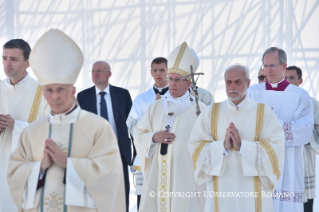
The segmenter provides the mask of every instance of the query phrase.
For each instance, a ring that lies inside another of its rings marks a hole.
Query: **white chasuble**
[[[123,170],[117,142],[115,135],[109,123],[102,118],[94,114],[82,110],[78,107],[69,114],[57,114],[53,116],[43,118],[29,125],[22,133],[20,140],[20,144],[16,151],[10,158],[8,174],[8,179],[10,190],[15,202],[23,211],[32,212],[40,212],[44,211],[57,212],[85,212],[108,211],[125,211],[125,200]],[[54,163],[47,169],[44,186],[37,190],[37,184],[40,174],[40,164],[43,157],[43,153],[45,141],[49,137],[55,141],[65,154],[69,156],[67,160],[67,168],[63,169]],[[65,177],[66,184],[63,182]]]
[[[61,212],[65,211],[64,208],[65,200],[64,202],[65,186],[61,186],[61,182],[64,182],[65,169],[60,167],[54,163],[53,163],[51,167],[47,170],[46,177],[45,181],[49,183],[45,183],[43,191],[44,191],[43,196],[41,202],[41,207],[43,207],[43,211],[61,211]],[[50,138],[60,147],[65,155],[68,156],[69,142],[72,137],[69,133],[72,133],[71,126],[70,124],[52,124],[51,127],[51,134]]]
[[[196,105],[192,103],[188,92],[179,100],[172,98],[168,92],[165,97],[151,104],[148,110],[140,120],[136,126],[134,136],[136,144],[137,153],[142,171],[144,176],[144,181],[141,199],[140,208],[140,212],[149,211],[167,212],[182,211],[186,211],[193,212],[200,211],[200,204],[204,205],[205,200],[203,196],[196,196],[196,192],[204,191],[204,187],[196,186],[194,180],[191,158],[187,148],[187,142],[190,132],[197,117],[196,112]],[[155,133],[166,129],[168,129],[177,136],[171,145],[169,144],[165,155],[161,155],[161,144],[156,143],[152,143],[152,138]],[[203,112],[206,106],[200,102],[200,106]]]
[[[10,194],[8,184],[6,179],[9,159],[11,153],[14,152],[17,147],[20,134],[27,125],[37,119],[43,117],[49,110],[45,111],[47,103],[45,101],[42,95],[42,89],[38,82],[27,74],[25,78],[16,85],[12,85],[9,78],[0,81],[0,114],[9,115],[16,121],[12,130],[4,130],[0,132],[0,203],[0,212],[8,212],[6,211],[14,212],[18,210]]]
[[[208,109],[200,115],[195,124],[189,139],[188,144],[189,150],[192,155],[195,173],[195,182],[200,185],[206,185],[206,190],[204,195],[207,199],[204,211],[225,212],[243,211],[252,212],[268,212],[273,211],[272,194],[277,184],[283,167],[284,149],[284,135],[279,123],[275,115],[270,108],[262,104],[258,104],[247,98],[238,106],[234,106],[227,100],[223,102],[214,104]],[[241,147],[239,151],[233,147],[228,150],[224,150],[224,142],[226,131],[232,121],[238,130],[241,141]]]
[[[156,101],[156,94],[154,89],[158,90],[158,92],[164,92],[167,88],[168,90],[168,84],[167,86],[162,88],[158,88],[154,86],[155,87],[153,87],[146,91],[138,95],[134,100],[128,117],[126,122],[129,132],[129,134],[133,136],[134,134],[134,129],[136,125],[139,120],[149,108],[150,104]],[[141,195],[142,192],[143,182],[144,177],[140,169],[140,166],[137,155],[132,165],[132,168],[137,171],[134,173],[136,181],[136,195]]]
[[[274,207],[276,212],[287,211],[296,212],[303,211],[303,196],[305,187],[304,182],[303,150],[305,144],[309,142],[309,139],[313,130],[313,107],[311,99],[308,93],[303,89],[293,85],[288,85],[284,91],[280,91],[266,90],[266,84],[264,83],[250,86],[248,90],[248,94],[251,99],[257,102],[263,103],[272,108],[284,131],[285,137],[285,153],[284,168],[275,192],[274,201]],[[288,193],[294,193],[293,197],[286,197]]]

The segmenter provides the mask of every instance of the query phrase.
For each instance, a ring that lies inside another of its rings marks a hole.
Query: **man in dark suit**
[[[126,120],[129,114],[132,104],[131,97],[128,90],[118,87],[113,86],[109,84],[109,79],[112,74],[111,69],[108,63],[103,61],[98,61],[93,64],[92,71],[92,79],[95,86],[82,91],[83,92],[78,93],[77,98],[79,104],[81,108],[88,111],[99,115],[103,117],[108,120],[112,127],[117,137],[123,165],[124,172],[126,196],[127,210],[128,212],[129,204],[129,193],[130,187],[128,171],[128,165],[131,165],[131,141],[128,134],[128,130],[126,124]]]

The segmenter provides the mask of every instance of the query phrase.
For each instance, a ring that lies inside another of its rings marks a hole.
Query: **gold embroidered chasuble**
[[[0,181],[0,211],[10,211],[15,212],[17,209],[11,196],[6,178],[7,175],[8,163],[10,155],[15,149],[18,143],[18,139],[23,129],[30,123],[42,117],[49,112],[48,108],[47,104],[42,95],[42,87],[38,84],[40,83],[28,75],[17,85],[11,85],[9,79],[1,80],[0,83],[0,113],[5,115],[9,114],[15,121],[13,130],[4,130],[0,132]]]
[[[86,111],[80,110],[80,114],[78,120],[73,124],[72,141],[70,156],[74,169],[84,184],[83,195],[83,199],[79,199],[78,202],[83,202],[87,205],[86,192],[89,193],[94,202],[95,208],[73,206],[67,205],[67,212],[74,212],[113,211],[125,211],[125,201],[123,171],[117,141],[111,126],[104,119]],[[23,207],[24,200],[30,198],[25,196],[26,189],[25,186],[28,182],[30,173],[37,162],[41,161],[43,157],[44,141],[48,138],[50,125],[48,117],[44,117],[28,126],[23,132],[20,138],[20,144],[16,151],[10,158],[8,181],[10,186],[10,190],[15,202],[19,207]],[[43,211],[63,212],[64,203],[65,189],[65,185],[63,182],[65,170],[54,164],[47,170],[45,181],[43,201]],[[51,137],[62,149],[67,154],[69,145],[70,131],[70,124],[52,124]],[[35,191],[34,203],[37,207],[27,210],[21,210],[30,212],[41,211],[41,198],[43,187]]]
[[[273,111],[268,107],[262,104],[258,104],[246,98],[240,106],[236,107],[230,104],[229,100],[213,105],[203,113],[201,114],[196,122],[189,139],[188,146],[192,156],[195,172],[195,180],[197,184],[206,184],[206,190],[205,195],[207,198],[205,207],[205,211],[249,211],[264,212],[273,211],[272,194],[279,179],[283,167],[284,153],[284,133]],[[224,141],[226,130],[231,122],[235,124],[242,140],[240,152],[234,148],[228,150],[224,150]]]
[[[167,116],[163,104],[163,98],[150,105],[148,110],[137,124],[134,130],[135,132],[134,136],[140,164],[144,177],[144,181],[141,199],[140,208],[140,212],[149,211],[185,211],[194,212],[203,210],[205,199],[203,196],[195,196],[195,192],[204,192],[205,186],[196,186],[194,180],[192,161],[187,148],[187,142],[190,132],[197,117],[196,112],[196,105],[194,104],[188,109],[180,115],[174,119],[174,122],[171,127],[172,131],[176,135],[176,139],[169,145],[167,153],[164,157],[160,155],[161,144],[155,144],[155,152],[151,157],[147,158],[146,156],[149,150],[150,143],[154,134],[163,130]],[[203,112],[207,106],[200,102],[200,107]],[[168,101],[168,111],[175,110]],[[174,192],[174,194],[167,198],[164,194],[173,194],[169,192]]]

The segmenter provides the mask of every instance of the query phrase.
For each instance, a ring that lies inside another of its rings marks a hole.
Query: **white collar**
[[[17,86],[20,87],[20,85],[24,84],[30,76],[29,77],[28,71],[26,75],[21,81],[20,81],[14,85],[12,85],[12,84],[9,77],[8,76],[5,80],[7,83],[8,84],[15,87]]]
[[[189,93],[188,89],[185,94],[180,97],[174,98],[171,96],[169,91],[165,93],[167,94],[164,95],[167,95],[167,100],[172,102],[180,104],[181,103],[188,97],[190,96]]]
[[[168,87],[168,83],[165,87],[160,88],[156,87],[154,83],[153,87],[155,88],[160,92],[162,92],[162,90]]]
[[[273,88],[277,88],[279,83],[283,82],[285,80],[284,76],[283,79],[280,81],[276,83],[273,83],[269,82],[272,87]]]
[[[74,102],[74,104],[67,112],[60,114],[55,114],[51,112],[49,116],[49,122],[52,124],[68,124],[76,122],[79,116],[79,114],[81,110],[79,106],[77,106],[74,110],[75,104]],[[71,111],[73,112],[70,112]]]
[[[110,94],[110,88],[109,83],[108,85],[103,91],[106,92],[108,94]],[[97,95],[99,95],[100,92],[102,92],[102,89],[101,91],[97,86],[95,86],[96,94]]]
[[[241,102],[237,105],[235,105],[228,97],[228,101],[229,103],[232,107],[233,108],[237,110],[243,108],[246,104],[246,103],[249,98],[247,95],[247,93],[243,101]]]

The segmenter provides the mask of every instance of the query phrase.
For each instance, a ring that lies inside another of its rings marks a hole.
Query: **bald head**
[[[110,65],[106,62],[104,61],[98,61],[94,63],[93,66],[97,64],[98,66],[99,64],[101,68],[102,66],[105,71],[111,71]]]
[[[94,63],[92,67],[92,80],[95,85],[101,90],[103,91],[107,87],[109,83],[109,79],[111,76],[112,75],[110,66],[107,62],[103,61],[98,61]]]

